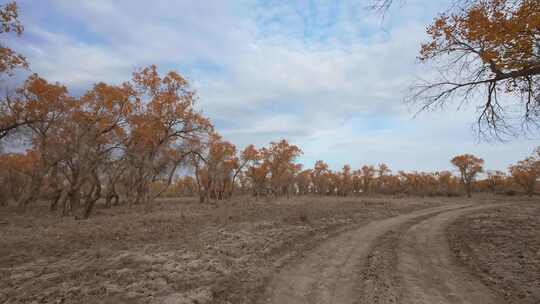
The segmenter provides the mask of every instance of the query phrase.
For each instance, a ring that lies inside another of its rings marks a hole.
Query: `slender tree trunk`
[[[108,194],[105,197],[105,208],[109,209],[109,207],[110,209],[112,205],[111,201],[112,203],[112,195],[110,193],[106,193]]]
[[[69,209],[68,212],[72,212],[77,210],[79,209],[80,201],[80,196],[79,189],[75,189],[71,191],[70,192],[68,196],[69,205]]]
[[[17,203],[17,212],[20,214],[25,213],[26,209],[26,206],[36,200],[39,194],[42,181],[43,177],[40,175],[38,176],[33,176],[29,185],[25,191],[19,199]]]
[[[69,204],[68,194],[66,193],[62,199],[61,198],[62,212],[62,216],[64,216],[68,215],[69,211],[70,211],[71,207]]]
[[[83,209],[82,218],[85,219],[89,218],[96,202],[98,201],[101,196],[101,186],[99,182],[100,181],[97,181],[92,190],[86,201]]]
[[[82,180],[76,184],[77,188],[76,194],[77,205],[72,207],[75,214],[75,219],[87,219],[90,215],[96,202],[101,196],[101,184],[94,167],[93,172],[90,172],[90,176],[87,176],[84,183],[88,182],[91,183],[89,191],[84,195],[84,200],[82,206],[79,206],[81,198],[80,195],[81,189],[86,190],[88,189],[81,188],[84,186]]]
[[[58,205],[61,200],[61,198],[65,195],[66,191],[57,189],[55,192],[55,195],[51,201],[50,207],[50,211],[53,212],[57,210],[58,209]]]
[[[81,183],[77,183],[70,191],[68,195],[69,206],[68,213],[73,213],[79,210],[81,198],[81,193],[80,193],[82,185]]]
[[[105,197],[105,207],[107,208],[111,208],[112,206],[113,205],[118,205],[119,197],[116,192],[114,188],[109,188],[111,189],[108,189],[106,194]],[[114,203],[113,204],[113,199],[114,199]]]

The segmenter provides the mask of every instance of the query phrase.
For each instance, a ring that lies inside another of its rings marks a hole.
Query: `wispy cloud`
[[[474,116],[474,108],[458,112],[430,113],[412,121],[410,109],[402,103],[407,86],[421,71],[415,61],[419,44],[424,38],[425,26],[437,12],[443,10],[447,1],[409,0],[407,6],[393,11],[384,21],[364,9],[366,3],[362,1],[220,1],[108,1],[104,0],[84,1],[55,0],[36,2],[27,0],[21,3],[22,17],[27,29],[24,38],[9,42],[30,58],[33,70],[50,79],[62,82],[79,92],[98,81],[118,83],[129,79],[134,68],[156,63],[162,70],[175,69],[189,78],[199,92],[200,106],[228,139],[242,146],[251,143],[261,145],[285,137],[302,146],[305,153],[303,160],[309,167],[316,159],[326,159],[335,169],[348,162],[357,167],[364,163],[386,162],[398,169],[440,169],[448,167],[448,158],[455,153],[474,152],[487,159],[489,167],[502,168],[529,153],[535,143],[523,140],[504,145],[478,144],[469,128]]]

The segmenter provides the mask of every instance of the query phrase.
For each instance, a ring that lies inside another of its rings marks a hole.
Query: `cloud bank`
[[[395,170],[438,170],[450,168],[449,159],[455,154],[467,152],[483,157],[490,168],[504,169],[511,163],[528,155],[539,140],[515,140],[509,143],[478,143],[470,127],[474,123],[475,110],[472,106],[456,111],[452,108],[442,112],[425,113],[412,120],[415,109],[402,103],[408,84],[425,71],[416,62],[419,45],[425,37],[425,27],[437,13],[447,7],[448,1],[409,0],[407,5],[394,10],[383,20],[365,9],[366,1],[246,1],[114,1],[99,0],[87,1],[49,0],[50,1],[21,1],[21,16],[26,28],[24,38],[8,41],[30,59],[32,70],[51,80],[67,84],[76,95],[98,81],[119,83],[128,79],[135,68],[151,64],[157,64],[162,71],[174,69],[187,77],[198,91],[201,108],[225,137],[240,146],[252,143],[260,146],[285,137],[305,150],[301,162],[310,167],[316,160],[323,159],[336,169],[347,163],[355,167],[386,162]]]

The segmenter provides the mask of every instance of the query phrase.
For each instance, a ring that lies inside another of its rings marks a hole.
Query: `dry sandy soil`
[[[382,220],[373,221],[366,225],[341,234],[324,242],[308,253],[297,263],[283,270],[274,277],[266,294],[265,303],[420,303],[424,304],[443,303],[484,303],[489,304],[506,303],[495,290],[478,279],[473,268],[468,268],[458,262],[449,247],[446,230],[450,224],[467,215],[483,213],[495,208],[519,208],[524,204],[519,202],[475,201],[459,200],[459,204],[448,204],[416,211]],[[500,275],[505,276],[504,270]]]
[[[445,232],[448,228],[453,239],[462,240],[470,252],[475,252],[476,240],[460,234],[459,228],[475,221],[473,216],[499,209],[503,217],[524,199],[519,198],[489,197],[468,200],[461,198],[325,198],[304,197],[288,200],[268,201],[243,198],[220,203],[216,206],[200,205],[189,199],[160,201],[149,213],[138,207],[130,208],[98,209],[94,217],[81,221],[51,215],[37,216],[46,212],[37,207],[25,216],[15,216],[11,209],[0,210],[0,303],[319,303],[498,303],[503,298],[473,272],[486,263],[496,268],[496,259],[510,258],[502,255],[489,260],[456,258],[452,252],[459,252],[453,241],[448,244]],[[516,269],[510,267],[500,270],[503,275]],[[538,267],[538,251],[535,259],[526,257]],[[532,241],[530,237],[522,240],[524,246]]]
[[[447,229],[451,248],[460,263],[468,267],[473,274],[487,286],[494,291],[507,303],[519,303],[536,304],[540,303],[540,201],[523,205],[494,208],[481,212],[475,212],[456,221]]]

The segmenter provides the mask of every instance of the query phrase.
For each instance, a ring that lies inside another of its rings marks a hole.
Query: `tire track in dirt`
[[[375,221],[360,228],[345,232],[324,242],[319,246],[305,255],[297,264],[281,270],[270,283],[266,295],[266,303],[286,304],[307,303],[356,303],[361,292],[358,282],[361,278],[361,271],[366,259],[371,251],[376,240],[392,229],[398,229],[404,224],[415,219],[434,215],[443,212],[461,209],[470,205],[454,205],[441,207],[425,209],[383,220]]]
[[[398,265],[398,253],[397,249],[400,239],[409,228],[415,224],[441,213],[441,212],[440,212],[417,217],[402,224],[388,231],[374,241],[370,250],[361,269],[359,270],[360,274],[358,282],[358,288],[359,292],[355,303],[367,303],[374,304],[399,303],[402,295],[401,286],[402,279],[397,271]]]
[[[414,224],[400,238],[397,253],[398,262],[397,269],[400,279],[402,295],[399,303],[430,304],[436,303],[483,304],[491,304],[504,303],[497,296],[477,279],[470,274],[468,270],[455,262],[446,237],[446,229],[450,223],[469,213],[480,210],[504,205],[506,204],[497,204],[472,207],[444,212]]]
[[[414,218],[391,230],[375,240],[360,272],[357,303],[471,303],[501,303],[498,299],[484,286],[469,275],[468,270],[455,264],[446,238],[445,231],[448,225],[463,215],[487,208],[502,206],[503,204],[485,205],[440,212]]]

